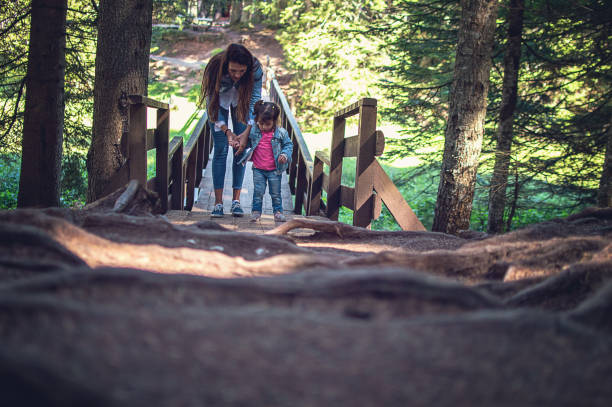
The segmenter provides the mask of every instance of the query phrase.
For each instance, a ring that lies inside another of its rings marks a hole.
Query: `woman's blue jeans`
[[[221,131],[214,131],[214,122],[210,122],[210,127],[213,134],[214,146],[214,153],[212,165],[212,173],[214,189],[223,189],[226,169],[226,162],[229,149],[229,144],[226,135]],[[236,150],[232,148],[233,157],[232,174],[232,189],[241,189],[242,187],[245,170],[245,166],[236,163],[241,156],[234,155]],[[242,133],[246,128],[246,124],[238,122],[232,114],[233,128],[234,133],[238,135]],[[218,119],[229,123],[228,118],[228,110],[219,107]]]
[[[276,170],[269,171],[253,168],[253,181],[254,187],[252,205],[252,212],[262,212],[263,197],[266,189],[267,184],[269,187],[269,191],[272,201],[273,213],[282,212],[281,181],[282,174],[277,174]]]

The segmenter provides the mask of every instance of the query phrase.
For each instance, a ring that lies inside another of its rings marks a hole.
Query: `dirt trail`
[[[269,63],[281,85],[286,85],[289,79],[288,73],[284,67],[284,56],[282,47],[275,37],[276,31],[259,26],[248,30],[238,30],[225,26],[215,26],[212,30],[205,32],[186,31],[185,34],[172,40],[161,41],[159,51],[152,58],[150,69],[152,74],[160,81],[177,81],[186,92],[201,81],[201,69],[214,53],[232,43],[240,43],[247,47],[260,62],[267,68]]]

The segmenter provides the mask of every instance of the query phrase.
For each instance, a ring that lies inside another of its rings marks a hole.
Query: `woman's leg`
[[[214,131],[214,123],[209,122],[213,135],[214,145],[213,143],[214,151],[212,167],[213,184],[215,195],[215,204],[222,203],[222,199],[227,157],[229,144],[226,135],[221,131]],[[228,116],[228,111],[222,108],[219,108],[219,120],[224,120],[227,124]]]
[[[262,212],[262,206],[263,198],[266,188],[266,180],[265,171],[260,170],[256,168],[253,168],[253,187],[254,185],[252,204],[252,212]]]
[[[233,195],[233,200],[240,200],[240,194],[242,187],[246,166],[247,165],[237,164],[237,161],[240,159],[241,155],[236,156],[236,151],[237,150],[233,149],[232,181]],[[232,111],[232,120],[234,129],[233,130],[236,135],[240,134],[247,128],[246,124],[238,121]]]
[[[283,210],[282,206],[281,189],[281,180],[282,174],[277,174],[276,171],[270,171],[268,176],[268,180],[269,190],[272,202],[273,213],[282,212]]]

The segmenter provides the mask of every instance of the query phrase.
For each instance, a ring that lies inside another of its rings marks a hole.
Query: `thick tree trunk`
[[[445,146],[434,219],[432,230],[452,234],[468,228],[472,207],[478,162],[482,145],[491,59],[491,53],[494,36],[498,0],[461,0],[462,12],[460,24],[452,90],[451,89],[449,112],[445,136]]]
[[[59,206],[64,113],[64,82],[67,0],[33,0],[32,5],[28,66],[26,80],[26,96],[22,148],[22,156],[18,200],[18,207],[38,207]]]
[[[121,148],[122,133],[127,130],[127,115],[126,96],[132,94],[147,95],[147,86],[152,23],[152,0],[108,0],[99,2],[98,39],[96,54],[94,97],[93,136],[87,159],[88,179],[88,202],[92,202],[112,192],[113,186],[127,183],[127,179],[117,179],[118,174],[125,174],[120,169],[130,163],[126,161],[125,152]]]
[[[603,207],[612,207],[612,118],[611,118],[607,132],[607,142],[604,162],[598,194],[598,206]]]
[[[495,156],[494,172],[491,180],[489,196],[488,233],[495,233],[503,232],[503,219],[506,201],[506,194],[511,148],[513,137],[513,124],[514,114],[517,102],[518,84],[518,76],[521,53],[521,48],[523,21],[524,0],[510,0],[509,9],[509,16],[508,39],[504,61],[504,73],[501,110],[497,135],[497,146]]]

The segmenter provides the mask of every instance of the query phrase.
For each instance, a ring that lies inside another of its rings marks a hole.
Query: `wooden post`
[[[202,174],[204,166],[204,153],[206,133],[207,129],[206,124],[209,122],[207,121],[198,137],[197,146],[197,157],[196,170],[195,187],[199,187],[202,178]]]
[[[339,210],[341,203],[341,188],[342,166],[344,151],[344,141],[346,121],[344,117],[335,117],[333,122],[332,141],[330,155],[330,162],[329,185],[327,199],[327,218],[337,221],[339,216]]]
[[[146,123],[146,107],[143,103],[130,104],[129,117],[129,132],[128,141],[129,163],[129,180],[135,179],[139,181],[141,185],[146,186],[147,166],[146,137],[147,124]]]
[[[376,99],[364,98],[359,102],[358,152],[356,162],[355,186],[354,201],[353,226],[370,228],[374,210],[372,198],[374,177],[374,169],[372,166],[375,159],[376,139],[376,127],[377,103]]]
[[[195,199],[194,192],[196,185],[196,173],[197,155],[192,152],[188,158],[184,176],[184,180],[186,180],[186,201],[184,209],[190,211],[191,211]],[[195,147],[196,150],[198,148],[197,143]]]
[[[313,169],[312,181],[310,187],[309,193],[308,216],[319,215],[320,205],[323,186],[323,171],[324,167],[323,162],[320,158],[315,155]]]
[[[212,144],[212,139],[209,122],[208,119],[205,125],[205,130],[204,145],[203,150],[204,154],[203,159],[203,164],[202,168],[206,168],[208,164],[209,161]]]
[[[179,210],[183,210],[184,194],[184,178],[182,161],[183,153],[183,144],[181,138],[180,144],[172,158],[172,171],[171,169],[172,174],[171,209]]]
[[[292,158],[291,163],[289,169],[289,181],[288,179],[291,194],[294,195],[296,194],[296,183],[298,168],[298,157],[300,156],[299,151],[299,145],[297,141],[290,131],[289,134],[293,144],[292,154]]]
[[[168,156],[169,134],[169,121],[170,109],[157,109],[156,152],[156,170],[157,192],[161,200],[162,210],[163,213],[167,212],[168,208]]]
[[[304,195],[306,191],[307,185],[306,166],[302,154],[298,154],[297,173],[296,179],[295,198],[294,213],[301,215],[304,201]]]

